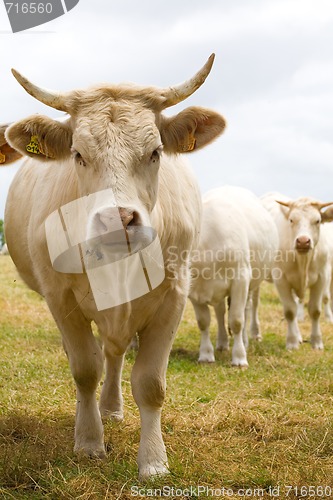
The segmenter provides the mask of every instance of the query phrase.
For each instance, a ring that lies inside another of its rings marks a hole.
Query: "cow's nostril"
[[[134,219],[134,215],[135,215],[134,211],[124,208],[119,208],[119,214],[124,228],[126,229],[132,222],[133,225]]]

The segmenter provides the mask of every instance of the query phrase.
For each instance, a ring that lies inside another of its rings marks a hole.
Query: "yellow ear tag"
[[[4,154],[3,155],[0,149],[0,164],[1,164],[5,163],[6,157]]]
[[[38,136],[32,136],[30,142],[26,147],[26,149],[29,153],[36,154],[41,154],[41,153],[38,140]]]
[[[183,152],[188,152],[193,151],[195,147],[196,141],[195,137],[191,134],[190,134],[188,139],[188,143],[186,144],[180,145],[180,150]]]

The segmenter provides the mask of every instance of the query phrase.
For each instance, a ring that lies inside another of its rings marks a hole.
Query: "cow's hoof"
[[[91,446],[79,447],[75,446],[74,448],[74,452],[78,455],[79,458],[89,458],[102,460],[106,458],[106,453],[103,445],[103,448],[94,448]]]
[[[103,411],[102,409],[100,410],[102,421],[105,422],[110,420],[114,422],[119,422],[123,421],[124,417],[123,411],[113,411],[104,409]]]
[[[139,469],[139,476],[140,480],[146,480],[161,477],[166,475],[170,473],[170,472],[166,464],[147,464],[147,465]]]

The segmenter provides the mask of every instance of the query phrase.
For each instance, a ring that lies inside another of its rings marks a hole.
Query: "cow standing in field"
[[[321,228],[321,224],[333,220],[332,207],[325,211],[322,210],[332,203],[323,203],[308,197],[302,197],[292,201],[278,193],[270,193],[262,198],[263,205],[267,208],[275,220],[279,235],[279,252],[274,271],[273,278],[282,302],[288,326],[286,344],[288,349],[298,349],[302,339],[297,320],[297,309],[298,303],[297,298],[303,301],[307,288],[311,289],[310,294],[308,308],[310,318],[312,323],[311,344],[314,349],[323,349],[323,344],[319,321],[323,299],[328,300],[326,292],[329,288],[330,276],[329,248],[325,235]]]
[[[189,297],[193,305],[201,335],[199,362],[215,362],[214,349],[209,337],[210,315],[209,304],[214,307],[218,324],[217,349],[229,349],[229,340],[224,321],[226,296],[231,300],[228,316],[228,327],[234,338],[232,357],[232,366],[248,366],[246,348],[248,343],[246,331],[246,310],[250,308],[251,294],[256,293],[262,280],[268,278],[278,245],[278,237],[276,227],[269,213],[265,210],[256,196],[246,189],[230,186],[226,186],[209,191],[203,198],[203,213],[199,247],[193,251],[192,262],[193,279]],[[252,338],[261,339],[257,311],[252,317],[250,330]]]
[[[75,451],[96,457],[105,457],[102,417],[123,418],[121,376],[124,354],[136,331],[139,336],[139,349],[131,376],[133,396],[139,408],[141,420],[141,436],[138,454],[139,473],[143,478],[168,472],[167,457],[161,431],[161,410],[165,394],[168,357],[188,294],[190,275],[188,258],[179,259],[178,267],[170,271],[168,264],[168,249],[171,245],[179,255],[189,254],[200,229],[201,205],[198,187],[192,173],[178,154],[196,151],[212,141],[224,131],[225,121],[217,112],[192,106],[169,118],[162,115],[163,110],[184,100],[202,85],[210,71],[213,61],[212,55],[205,66],[191,79],[182,84],[164,89],[127,84],[97,86],[87,90],[77,90],[62,94],[41,89],[14,71],[16,78],[31,95],[51,107],[67,112],[71,116],[63,123],[38,115],[29,117],[12,125],[5,134],[9,143],[24,155],[31,157],[16,175],[9,193],[6,210],[6,239],[12,257],[22,277],[29,286],[44,296],[60,330],[77,389],[77,406],[75,432]],[[98,408],[96,400],[96,390],[103,371],[103,354],[90,328],[93,320],[97,325],[102,339],[106,366],[106,375]],[[67,225],[86,234],[86,242],[71,246],[63,254],[59,254],[72,237]],[[162,270],[155,266],[158,276],[149,274],[149,267],[162,251]],[[142,285],[142,291],[128,285],[133,273],[138,275],[136,283]],[[117,260],[126,245],[130,255],[120,264]],[[145,254],[145,245],[153,246],[158,238],[152,257]],[[113,269],[118,265],[114,275],[107,274],[107,269]],[[135,250],[142,236],[141,252]],[[135,268],[129,263],[135,260],[139,264]]]

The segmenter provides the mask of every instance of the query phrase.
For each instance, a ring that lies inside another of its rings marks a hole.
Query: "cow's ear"
[[[9,145],[8,145],[6,140],[5,137],[5,132],[8,127],[8,124],[4,125],[0,125],[0,167],[5,166],[21,158],[21,154],[19,153]]]
[[[8,127],[5,134],[8,143],[23,155],[28,156],[41,161],[64,160],[68,158],[71,154],[72,132],[68,122],[59,122],[44,116],[38,115],[34,115],[15,123]]]
[[[160,131],[164,149],[167,153],[188,153],[200,149],[214,140],[224,131],[226,124],[225,119],[219,114],[211,110],[198,107],[190,107],[171,118],[163,116],[161,123]]]
[[[327,222],[332,222],[333,220],[333,205],[330,205],[325,212],[321,212],[321,221],[322,223]]]

